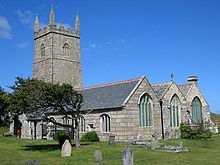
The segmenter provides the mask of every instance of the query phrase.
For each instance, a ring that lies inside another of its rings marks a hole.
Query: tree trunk
[[[77,118],[75,121],[76,130],[75,128],[75,137],[76,147],[79,148],[80,147],[80,143],[79,132],[79,128]]]
[[[18,134],[18,115],[16,115],[13,117],[14,123],[14,135],[17,136]]]

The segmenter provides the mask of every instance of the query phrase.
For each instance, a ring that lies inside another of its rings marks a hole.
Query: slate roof
[[[134,78],[136,79],[127,80],[116,82],[94,86],[92,86],[84,88],[77,89],[79,93],[83,94],[83,101],[81,109],[82,110],[84,111],[89,110],[111,109],[123,107],[122,106],[123,103],[141,79],[142,78]],[[59,111],[54,111],[53,109],[49,108],[46,110],[40,110],[26,114],[28,120],[37,121],[46,119],[46,115],[59,113]]]
[[[28,113],[26,114],[27,120],[33,121],[36,120],[36,121],[40,120],[44,120],[46,118],[44,113],[42,112],[44,111],[36,111],[34,112]]]
[[[46,115],[48,114],[52,114],[57,112],[55,110],[51,108],[47,108],[46,110],[44,109],[40,109],[36,111],[32,112],[26,114],[27,119],[30,120],[34,121],[35,120],[42,120],[46,119]]]
[[[165,82],[163,83],[157,84],[153,84],[152,86],[154,91],[159,98],[162,98],[165,93],[168,89],[172,83],[173,82]]]
[[[83,96],[83,101],[81,110],[89,110],[108,109],[121,108],[123,103],[135,87],[140,80],[142,78],[136,78],[134,79],[117,82],[105,84],[94,86],[83,88],[78,90]]]
[[[192,84],[183,84],[178,86],[180,90],[183,94],[185,96],[186,96]]]

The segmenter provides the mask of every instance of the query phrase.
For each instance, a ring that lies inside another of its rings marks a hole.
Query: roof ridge
[[[159,86],[167,84],[171,84],[173,82],[171,81],[167,82],[164,82],[156,84],[152,84],[152,86]]]
[[[82,88],[78,88],[75,90],[80,91],[90,89],[98,88],[103,87],[115,85],[120,84],[127,83],[135,81],[137,81],[141,80],[141,76],[140,78],[135,78],[127,80],[124,80],[113,82],[102,84],[91,86],[86,87]]]
[[[193,84],[189,83],[187,84],[183,84],[177,85],[180,87],[185,86],[189,86]]]

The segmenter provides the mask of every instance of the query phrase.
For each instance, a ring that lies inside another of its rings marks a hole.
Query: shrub
[[[90,131],[92,132],[89,132],[82,136],[80,140],[82,142],[95,142],[99,141],[99,138],[96,132],[94,131]]]
[[[197,128],[193,129],[191,129],[191,127],[184,124],[181,124],[180,127],[181,134],[181,138],[186,139],[199,139],[206,140],[211,138],[212,134],[210,131],[205,129],[202,123],[200,123]]]
[[[190,127],[184,124],[181,124],[180,127],[181,135],[179,136],[183,139],[190,139],[191,133],[192,131]]]
[[[54,139],[58,141],[60,146],[61,148],[66,139],[68,139],[70,142],[71,144],[71,140],[67,133],[63,131],[58,131],[60,132],[56,132],[54,136]]]

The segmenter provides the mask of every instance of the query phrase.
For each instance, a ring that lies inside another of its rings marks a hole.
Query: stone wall
[[[70,83],[73,87],[78,88],[82,86],[82,75],[80,57],[80,35],[70,30],[60,29],[55,28],[57,27],[49,27],[35,33],[34,44],[34,55],[33,74],[33,78],[41,79],[47,82],[58,83],[62,84],[63,83]],[[63,47],[66,42],[70,47],[69,51],[69,55],[64,55]],[[44,44],[45,48],[45,57],[41,57],[41,45]]]
[[[97,132],[99,136],[101,141],[108,141],[109,139],[109,135],[115,135],[115,141],[120,141],[124,142],[129,141],[136,139],[137,135],[140,134],[144,135],[145,139],[152,139],[152,135],[156,133],[157,133],[158,137],[161,137],[161,121],[159,101],[150,85],[145,78],[139,85],[132,95],[130,97],[128,101],[122,109],[121,108],[115,109],[106,109],[102,110],[92,111],[89,113],[84,114],[83,117],[85,118],[86,132],[93,130]],[[138,104],[140,96],[145,93],[148,93],[151,97],[153,100],[153,126],[151,127],[142,127],[142,129],[139,125],[139,106]],[[110,116],[110,123],[111,131],[109,132],[102,132],[100,126],[100,117],[102,114],[106,114]],[[62,116],[52,116],[50,117],[54,117],[56,121],[61,122],[62,122]],[[94,127],[95,128],[91,129],[90,130],[89,125],[93,125]],[[81,136],[86,133],[81,132],[80,134]]]
[[[27,115],[23,114],[19,116],[19,120],[22,124],[21,131],[21,138],[26,139],[35,139],[35,135],[34,128],[35,127],[34,122],[28,121],[26,116]],[[36,139],[42,139],[42,128],[41,121],[36,121]],[[13,135],[14,131],[14,120],[10,125],[10,131]]]
[[[176,84],[173,82],[170,86],[168,90],[166,92],[162,99],[163,103],[163,117],[164,133],[166,134],[171,138],[177,137],[176,133],[179,132],[179,127],[172,127],[171,129],[170,116],[170,104],[173,97],[175,95],[179,98],[180,102],[180,111],[179,116],[181,117],[181,121],[179,122],[184,122],[188,119],[186,119],[187,116],[186,111],[187,107],[186,106],[186,102],[185,98],[181,92],[180,91]],[[167,136],[166,138],[168,138]]]
[[[207,102],[198,88],[197,85],[193,84],[186,97],[186,98],[188,105],[188,109],[190,112],[191,115],[192,113],[192,102],[195,97],[198,97],[200,99],[202,106],[202,120],[205,121],[211,120],[210,117],[210,110],[209,106]]]
[[[142,134],[143,135],[145,139],[152,139],[152,135],[156,133],[158,137],[161,137],[161,115],[159,101],[152,88],[146,78],[144,78],[142,82],[130,98],[128,102],[125,106],[124,109],[126,113],[126,117],[125,122],[128,123],[128,124],[125,131],[125,137],[126,135],[128,139],[126,140],[132,140],[136,138],[138,134]],[[152,98],[153,102],[153,126],[149,127],[140,127],[139,124],[139,105],[138,105],[140,97],[144,94],[145,93],[146,93]]]

